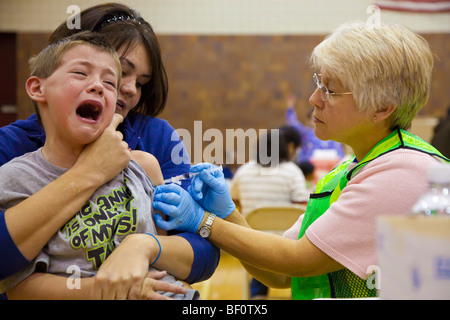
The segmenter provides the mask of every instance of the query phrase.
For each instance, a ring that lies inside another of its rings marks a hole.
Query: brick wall
[[[309,109],[308,98],[314,88],[312,81],[312,71],[308,65],[307,60],[312,48],[324,38],[318,35],[296,36],[225,36],[163,35],[159,37],[165,63],[169,77],[169,97],[166,109],[161,116],[169,121],[174,128],[184,128],[192,131],[194,120],[202,120],[203,129],[212,128],[223,130],[229,128],[255,129],[279,126],[283,121],[286,93],[295,92],[298,97],[298,108]],[[450,92],[447,87],[450,80],[450,34],[428,34],[424,37],[429,41],[436,57],[431,99],[419,115],[434,117],[443,115],[450,102]],[[18,118],[25,118],[34,111],[24,89],[24,84],[28,74],[28,59],[46,45],[48,33],[17,33],[17,76],[16,87],[18,110]]]

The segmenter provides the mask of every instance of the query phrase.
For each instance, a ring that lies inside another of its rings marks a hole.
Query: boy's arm
[[[73,279],[46,273],[34,273],[7,292],[7,296],[9,300],[46,300],[50,299],[67,300],[82,300],[89,299],[91,294],[91,289],[94,282],[94,278],[85,278]],[[68,283],[73,284],[73,289],[69,288]],[[79,281],[78,285],[75,286],[75,281]]]
[[[144,170],[155,186],[158,185],[164,184],[164,180],[162,172],[158,162],[156,158],[152,155],[150,153],[138,150],[132,150],[131,153],[131,158],[139,164]]]
[[[194,253],[192,248],[189,243],[185,238],[176,236],[177,235],[162,237],[168,233],[163,229],[157,228],[159,237],[158,238],[161,244],[162,250],[161,256],[155,266],[161,270],[166,270],[179,279],[186,279],[189,275],[194,258]],[[145,171],[155,186],[158,185],[164,184],[164,180],[157,159],[149,153],[141,151],[133,150],[130,158],[137,162]],[[172,262],[177,261],[177,264]],[[160,214],[164,217],[163,213]]]
[[[200,254],[196,257],[195,252],[207,252],[211,245],[206,241],[202,239],[198,239],[195,235],[184,236],[184,234],[168,236],[166,231],[158,228],[158,238],[161,244],[162,250],[161,256],[155,266],[161,270],[166,270],[178,279],[193,281],[198,279],[188,279],[192,277],[192,267],[198,265],[200,260],[203,262],[208,259],[211,259],[213,265],[217,266],[217,260],[212,253],[211,258],[204,257]],[[154,156],[146,152],[135,150],[132,153],[131,158],[139,164],[146,172],[149,177],[155,185],[165,184],[158,161]],[[205,248],[201,247],[200,241],[204,242]],[[173,263],[175,261],[178,263]]]
[[[188,242],[181,238],[176,236],[158,236],[158,241],[151,235],[139,233],[136,233],[126,236],[101,266],[95,278],[95,282],[93,288],[93,297],[96,299],[113,299],[138,298],[140,289],[145,281],[150,263],[157,262],[151,265],[159,270],[163,270],[168,272],[177,279],[184,279],[188,275],[191,265],[192,250]],[[161,246],[161,253],[159,249]]]
[[[93,285],[95,281],[95,277],[87,278],[71,278],[45,273],[35,273],[7,292],[8,299],[13,300],[85,300],[95,298],[92,293]],[[125,298],[160,300],[167,300],[171,299],[157,292],[159,291],[172,292],[178,294],[186,294],[186,289],[178,285],[160,281],[167,273],[162,271],[153,271],[148,273],[140,290],[136,296]]]
[[[114,177],[128,164],[130,157],[130,152],[126,143],[122,141],[122,134],[115,129],[122,120],[121,115],[115,115],[110,125],[97,140],[86,146],[76,163],[71,169],[43,188],[17,205],[6,210],[4,214],[5,226],[18,249],[26,259],[31,260],[37,255],[55,232],[76,212],[81,208],[97,188]],[[97,161],[100,157],[104,161]]]
[[[220,257],[220,250],[208,241],[194,234],[184,232],[169,236],[158,237],[162,247],[162,252],[161,256],[158,260],[156,267],[162,270],[166,270],[178,279],[182,279],[189,283],[199,282],[208,279],[214,272],[217,267]],[[157,160],[154,156],[147,152],[134,150],[131,157],[142,167],[155,185],[164,184],[163,176]],[[158,234],[166,234],[159,232],[164,230],[158,228]],[[172,262],[177,261],[177,263]]]
[[[137,162],[142,168],[155,186],[159,185],[164,184],[164,180],[162,172],[158,162],[156,158],[152,155],[150,153],[138,150],[132,150],[131,153],[131,159]],[[156,227],[158,235],[167,235],[167,231],[166,231],[157,227]],[[164,217],[164,213],[160,213],[163,217]]]

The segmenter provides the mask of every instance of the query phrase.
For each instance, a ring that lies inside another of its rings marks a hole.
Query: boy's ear
[[[38,77],[34,76],[32,76],[27,79],[25,87],[26,87],[26,91],[28,95],[33,101],[40,102],[46,102],[46,98],[43,91],[42,83],[42,79]]]

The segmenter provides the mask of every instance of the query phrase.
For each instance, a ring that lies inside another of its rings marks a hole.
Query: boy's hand
[[[91,294],[91,299],[122,300],[129,299],[133,300],[140,299],[154,299],[161,300],[170,298],[157,291],[171,292],[177,294],[185,294],[187,290],[178,285],[169,283],[164,281],[159,281],[168,273],[165,271],[154,271],[148,272],[150,260],[154,261],[155,252],[158,252],[159,247],[153,237],[145,234],[130,234],[123,239],[121,243],[110,255],[103,263],[99,269],[95,278]]]
[[[100,137],[85,147],[74,166],[75,169],[81,167],[82,171],[83,172],[91,174],[93,179],[97,178],[100,185],[101,185],[114,178],[122,170],[127,167],[131,156],[131,151],[127,143],[123,139],[122,133],[116,130],[119,124],[123,121],[123,117],[119,114],[115,114],[109,126],[104,131]]]
[[[124,238],[121,242],[101,265],[95,277],[92,295],[92,299],[105,299],[109,300],[122,299],[138,299],[143,282],[148,273],[149,264],[149,260],[153,258],[152,253],[157,250],[157,244],[153,237],[145,234],[130,234]]]

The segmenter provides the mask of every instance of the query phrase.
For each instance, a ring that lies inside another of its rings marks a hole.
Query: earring
[[[373,117],[374,122],[375,121],[377,120],[377,116],[375,114]]]

